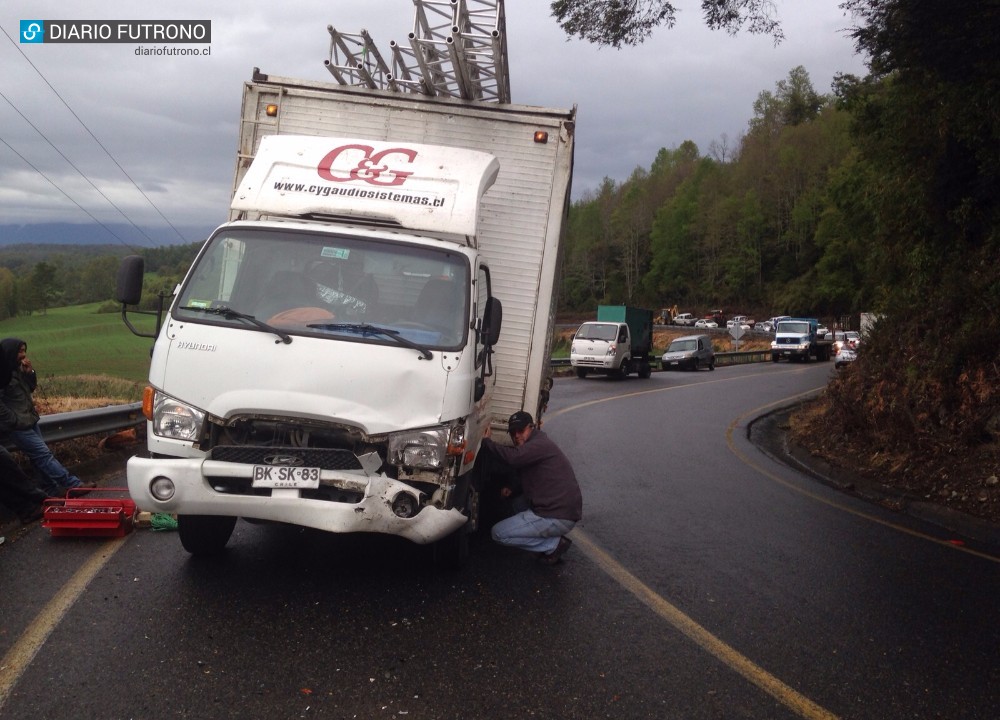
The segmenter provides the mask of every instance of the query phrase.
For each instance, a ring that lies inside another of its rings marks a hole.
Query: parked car
[[[751,326],[748,323],[739,321],[735,319],[727,321],[727,329],[731,329],[739,323],[739,324],[746,333],[752,330]]]
[[[847,344],[842,345],[838,350],[835,357],[835,368],[839,369],[850,363],[855,361],[857,357],[857,349]]]
[[[683,326],[691,326],[695,323],[696,319],[691,313],[680,313],[674,317],[673,322],[674,325]]]
[[[715,356],[710,335],[693,335],[677,338],[671,342],[661,359],[662,370],[696,370],[700,367],[707,367],[714,372],[715,364]]]
[[[693,327],[698,328],[707,329],[711,328],[713,329],[718,327],[718,324],[713,320],[705,318],[696,320]]]

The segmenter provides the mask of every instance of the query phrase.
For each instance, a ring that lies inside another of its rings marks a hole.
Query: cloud
[[[77,116],[168,218],[176,225],[213,225],[225,218],[234,170],[242,88],[255,66],[270,74],[332,82],[322,63],[329,51],[328,24],[347,34],[367,29],[385,56],[391,40],[404,41],[413,24],[414,10],[411,0],[359,0],[334,3],[304,2],[280,7],[256,0],[235,4],[210,4],[181,0],[154,10],[121,0],[73,3],[9,0],[0,11],[0,24],[14,42],[0,36],[1,92],[113,201],[142,222],[163,224],[158,215],[73,115]],[[768,37],[732,36],[705,29],[695,0],[681,1],[677,27],[659,30],[641,47],[616,50],[567,39],[549,15],[547,2],[509,0],[506,7],[512,98],[515,103],[578,108],[574,197],[596,189],[605,176],[621,182],[638,166],[649,167],[661,147],[672,148],[692,139],[705,154],[713,140],[738,137],[751,117],[753,101],[800,64],[807,69],[817,90],[825,93],[838,70],[863,74],[863,65],[843,31],[849,24],[833,0],[778,3],[787,40],[776,48]],[[209,57],[140,56],[132,44],[17,44],[20,19],[211,19],[213,35]],[[88,222],[88,217],[7,147],[0,142],[0,222]],[[120,217],[11,106],[0,98],[0,137],[97,217]]]

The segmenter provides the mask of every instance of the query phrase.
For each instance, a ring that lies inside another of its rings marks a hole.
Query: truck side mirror
[[[484,312],[483,333],[483,344],[489,346],[493,346],[498,343],[502,324],[502,304],[497,298],[493,297],[487,298]]]
[[[116,285],[116,300],[127,305],[138,305],[141,298],[144,269],[144,259],[137,255],[126,256],[122,261],[117,274]]]

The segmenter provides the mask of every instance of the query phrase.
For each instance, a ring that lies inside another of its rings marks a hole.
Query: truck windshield
[[[583,340],[600,340],[609,342],[613,341],[617,338],[618,330],[618,326],[613,324],[584,324],[579,329],[576,335],[577,338]]]
[[[256,331],[274,331],[358,342],[399,345],[401,340],[431,348],[458,348],[464,345],[469,325],[469,263],[462,253],[369,238],[261,228],[227,228],[212,238],[197,260],[173,308],[174,317],[188,321],[228,325]],[[343,333],[346,324],[382,327],[388,332]],[[239,319],[240,314],[251,316],[266,327]],[[214,308],[227,308],[227,313],[205,312]]]
[[[809,323],[803,322],[782,322],[778,324],[777,332],[783,334],[808,334],[810,331],[810,327]]]

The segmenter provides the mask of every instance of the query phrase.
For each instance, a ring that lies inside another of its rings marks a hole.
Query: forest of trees
[[[22,314],[44,313],[47,308],[107,301],[109,310],[118,309],[112,304],[118,270],[122,256],[136,252],[113,245],[17,245],[0,248],[0,321]],[[196,243],[142,249],[146,270],[150,274],[148,292],[150,304],[160,291],[170,292],[190,266],[200,244]]]
[[[598,190],[572,205],[568,225],[561,300],[563,310],[592,311],[599,303],[619,303],[705,312],[710,306],[766,315],[799,314],[838,316],[870,309],[877,291],[877,279],[870,275],[858,247],[863,241],[853,220],[858,184],[863,180],[850,130],[850,117],[839,97],[816,93],[805,68],[797,67],[771,91],[760,92],[745,134],[731,143],[726,137],[712,143],[706,155],[690,140],[671,150],[661,149],[648,170],[638,167],[624,183],[606,179]]]

